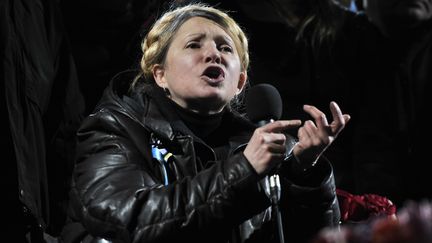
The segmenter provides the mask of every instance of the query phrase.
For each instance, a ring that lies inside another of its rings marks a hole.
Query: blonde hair
[[[152,68],[157,64],[163,64],[166,58],[166,54],[174,36],[182,24],[194,17],[202,17],[211,20],[217,24],[228,33],[233,40],[240,59],[242,71],[247,71],[249,66],[248,40],[244,32],[238,24],[227,13],[212,7],[200,3],[196,3],[173,9],[163,14],[153,25],[141,44],[142,56],[140,63],[141,71],[131,86],[135,86],[143,76],[145,80],[153,80]]]

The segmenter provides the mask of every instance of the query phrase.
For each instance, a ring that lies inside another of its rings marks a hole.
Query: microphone
[[[245,100],[246,104],[246,113],[249,119],[258,126],[262,126],[276,120],[280,119],[282,114],[282,99],[277,89],[273,86],[269,84],[265,83],[261,83],[251,87],[247,92]]]
[[[281,118],[282,112],[282,99],[277,89],[271,85],[266,83],[262,83],[251,87],[248,91],[245,98],[246,106],[246,114],[251,121],[258,126],[263,126]],[[280,243],[284,243],[284,239],[282,219],[279,205],[281,189],[279,175],[275,174],[266,178],[265,184],[266,184],[265,188],[269,188],[269,193],[272,204],[273,211],[277,221],[277,226]],[[295,143],[295,139],[287,139],[287,142],[293,143],[286,153],[290,155]]]
[[[246,114],[250,121],[259,127],[265,125],[281,118],[282,112],[282,100],[281,96],[279,92],[275,87],[270,84],[266,83],[261,83],[251,87],[246,94],[245,100],[246,110]],[[292,155],[292,151],[297,143],[297,139],[289,134],[284,134],[287,138],[286,143],[286,148],[287,148],[285,160],[288,160]]]

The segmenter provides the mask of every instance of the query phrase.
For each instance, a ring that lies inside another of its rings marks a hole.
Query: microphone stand
[[[268,177],[270,187],[270,191],[272,206],[273,211],[275,216],[276,216],[276,220],[278,232],[279,240],[280,243],[284,243],[284,237],[282,219],[280,210],[279,206],[281,187],[280,182],[279,175],[275,174]]]

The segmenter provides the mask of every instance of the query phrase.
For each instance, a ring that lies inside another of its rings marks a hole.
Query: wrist
[[[292,159],[292,168],[297,171],[301,172],[305,172],[315,166],[318,160],[318,158],[317,158],[312,162],[305,162],[305,160],[300,160],[294,153],[291,159]]]

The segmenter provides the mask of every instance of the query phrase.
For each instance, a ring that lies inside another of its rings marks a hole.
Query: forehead
[[[228,34],[226,30],[217,23],[209,19],[202,17],[192,17],[184,22],[179,28],[175,36],[180,36],[198,34],[214,34],[223,35],[231,39],[230,35]]]

